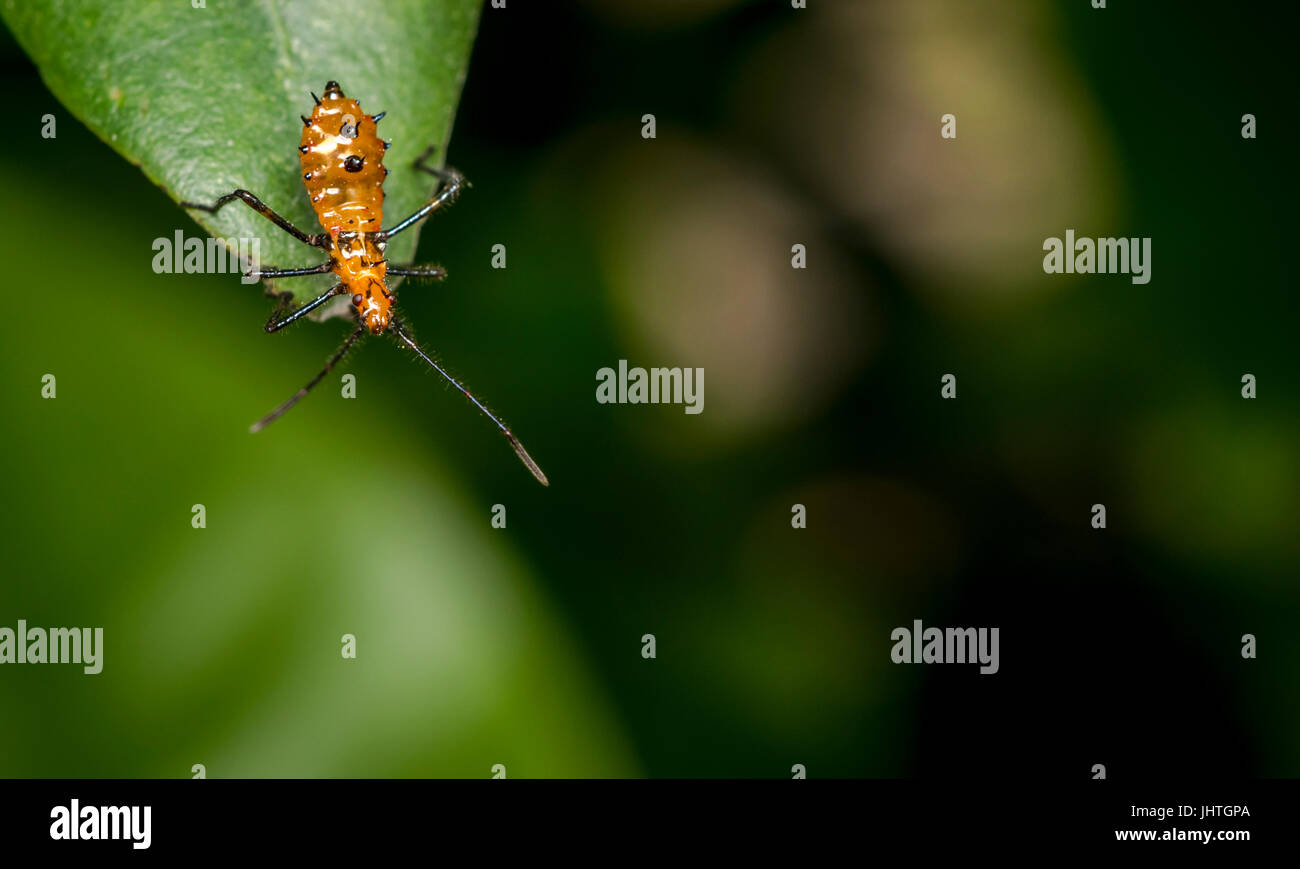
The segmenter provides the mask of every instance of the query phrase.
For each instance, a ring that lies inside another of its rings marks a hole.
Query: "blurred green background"
[[[154,275],[152,239],[199,231],[169,198],[64,112],[7,34],[0,48],[12,123],[4,142],[11,319],[1,344],[0,625],[103,626],[105,667],[0,666],[0,776],[187,776],[197,762],[213,777],[422,776],[582,776],[782,777],[802,763],[811,777],[1012,774],[1087,778],[1096,762],[1112,777],[1299,774],[1300,556],[1300,373],[1295,362],[1295,123],[1289,37],[1264,8],[1203,15],[1176,3],[856,2],[588,0],[485,9],[448,158],[475,186],[421,236],[419,259],[448,267],[446,284],[404,287],[401,303],[423,339],[515,428],[553,482],[539,488],[483,418],[387,341],[369,341],[338,370],[356,374],[357,398],[342,399],[336,375],[268,432],[250,437],[246,426],[301,386],[346,334],[338,320],[264,335],[269,301],[231,276]],[[927,624],[1000,626],[1001,671],[891,665],[889,630],[919,618]],[[1151,236],[1153,280],[1043,274],[1041,243],[1070,227],[1082,236]],[[629,364],[705,368],[705,410],[595,403],[597,369]],[[958,400],[939,400],[942,374],[957,374]],[[1089,528],[1091,504],[1107,504],[1109,528]],[[956,114],[958,139],[940,139],[939,117]],[[808,269],[789,268],[793,243],[808,246]],[[342,634],[357,635],[358,660],[339,657]],[[1242,634],[1258,636],[1259,659],[1240,657]],[[58,115],[58,138],[41,139],[39,118]],[[1259,139],[1240,138],[1245,112],[1258,116]],[[1258,377],[1258,399],[1241,399],[1242,374]],[[807,505],[808,529],[789,527],[794,503]],[[58,398],[39,397],[43,374],[57,375]],[[657,139],[641,138],[642,114],[656,114]],[[508,269],[489,267],[496,243],[507,245]],[[194,503],[206,505],[207,528],[189,526]],[[507,528],[491,528],[492,505],[506,505]],[[657,637],[655,660],[640,655],[645,633]]]

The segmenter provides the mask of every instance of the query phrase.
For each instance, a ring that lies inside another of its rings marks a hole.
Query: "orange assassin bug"
[[[303,243],[326,250],[330,260],[317,266],[283,269],[260,269],[252,274],[263,279],[334,273],[340,282],[317,298],[286,314],[294,299],[291,293],[281,294],[281,303],[264,327],[269,334],[287,326],[339,295],[351,294],[351,312],[358,325],[315,377],[277,408],[249,428],[256,433],[283,415],[315,387],[367,331],[374,335],[391,334],[458,389],[499,428],[525,466],[545,486],[549,480],[508,427],[422,349],[395,314],[396,297],[386,284],[388,275],[443,279],[446,271],[437,266],[388,266],[384,253],[388,239],[454,201],[466,182],[453,168],[439,169],[426,164],[432,145],[416,160],[415,167],[440,179],[439,188],[426,204],[390,229],[382,229],[383,184],[388,171],[381,161],[389,143],[378,138],[377,125],[385,113],[369,116],[362,111],[358,102],[345,96],[337,82],[328,81],[322,97],[312,96],[316,104],[310,117],[303,116],[304,128],[299,149],[305,187],[324,234],[307,234],[246,190],[239,188],[208,205],[182,201],[181,206],[214,213],[231,201],[240,200]]]

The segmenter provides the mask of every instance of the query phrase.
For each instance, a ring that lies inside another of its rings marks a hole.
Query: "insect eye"
[[[363,158],[356,155],[349,155],[344,162],[344,167],[348,172],[353,173],[360,172],[363,166]]]
[[[352,300],[353,306],[360,307],[363,301],[362,295],[358,293],[353,295]]]

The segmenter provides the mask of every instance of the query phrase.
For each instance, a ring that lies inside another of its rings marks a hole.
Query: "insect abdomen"
[[[378,232],[382,226],[383,185],[386,172],[382,162],[384,144],[377,134],[377,126],[373,118],[363,112],[356,100],[347,99],[334,84],[321,98],[310,118],[306,118],[300,146],[304,183],[321,226],[334,238],[340,232]]]

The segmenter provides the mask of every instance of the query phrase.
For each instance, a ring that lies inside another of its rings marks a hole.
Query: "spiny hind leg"
[[[435,265],[413,265],[409,266],[388,266],[385,273],[390,276],[407,277],[434,280],[443,280],[446,276],[446,271],[443,267]]]
[[[238,200],[242,201],[258,213],[270,220],[282,229],[304,243],[316,247],[325,247],[324,235],[309,235],[272,209],[251,192],[243,189],[237,189],[217,199],[212,205],[185,201],[180,203],[181,207],[200,210],[214,214],[231,201]]]
[[[454,200],[468,183],[458,171],[449,167],[440,169],[430,165],[425,161],[436,148],[431,145],[415,161],[415,168],[438,177],[442,183],[438,192],[422,207],[392,228],[381,232],[382,237],[389,238],[408,228]]]
[[[331,272],[333,268],[333,262],[329,261],[316,266],[284,269],[260,268],[252,270],[245,276],[260,279],[270,279],[320,274]]]
[[[285,316],[284,312],[293,304],[294,297],[292,293],[278,293],[281,303],[265,325],[264,330],[269,333],[279,331],[344,292],[344,286],[340,284],[331,288],[315,299],[299,307]]]
[[[445,184],[468,184],[460,173],[452,167],[437,167],[427,162],[429,157],[437,150],[436,145],[430,144],[416,159],[413,164],[416,169],[438,177]]]

